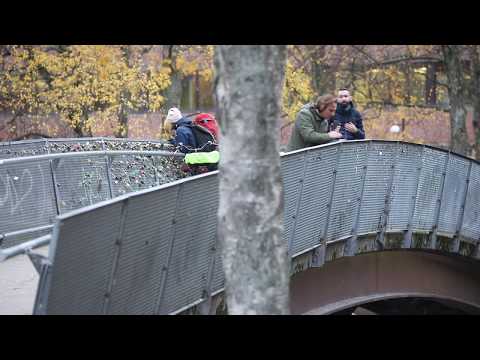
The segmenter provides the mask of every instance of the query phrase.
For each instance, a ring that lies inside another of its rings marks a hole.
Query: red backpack
[[[196,116],[192,122],[192,123],[200,126],[207,129],[214,137],[217,144],[218,144],[219,138],[219,127],[217,122],[215,118],[212,114],[206,113],[201,113]]]

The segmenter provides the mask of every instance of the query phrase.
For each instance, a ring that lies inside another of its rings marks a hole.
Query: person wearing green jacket
[[[329,120],[335,115],[336,109],[336,97],[332,95],[328,94],[317,98],[315,102],[304,105],[298,113],[286,151],[291,151],[326,143],[343,137],[340,131],[340,126],[330,132],[329,125]]]

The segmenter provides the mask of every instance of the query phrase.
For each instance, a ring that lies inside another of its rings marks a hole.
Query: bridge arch
[[[461,304],[471,312],[480,313],[480,263],[473,259],[453,254],[440,253],[435,251],[396,250],[365,253],[351,257],[345,257],[326,263],[322,268],[310,268],[294,275],[291,280],[290,290],[291,298],[291,313],[296,314],[308,314],[312,315],[331,314],[349,308],[376,301],[409,297],[433,299]]]

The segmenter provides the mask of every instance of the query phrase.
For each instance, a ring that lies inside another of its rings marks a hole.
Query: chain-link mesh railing
[[[43,155],[0,160],[0,205],[2,209],[0,216],[0,249],[10,248],[38,236],[44,235],[49,230],[44,226],[51,225],[57,215],[137,190],[145,189],[173,181],[186,176],[180,169],[183,154],[164,151],[113,151],[108,150],[77,153]]]
[[[335,143],[284,154],[281,158],[285,201],[284,239],[293,261],[292,268],[299,259],[309,256],[304,267],[317,266],[338,257],[389,248],[426,248],[453,252],[479,258],[478,246],[480,237],[480,163],[455,154],[426,146],[406,143],[367,140]],[[88,208],[84,208],[58,217],[48,259],[52,264],[42,275],[38,291],[35,314],[177,314],[198,304],[207,304],[223,287],[223,271],[217,243],[218,171],[181,180],[152,189],[134,193]],[[449,242],[447,248],[440,244],[445,241]],[[463,250],[472,247],[471,253]]]
[[[5,142],[0,142],[0,159],[14,158],[18,157],[42,155],[53,153],[63,153],[89,151],[116,150],[154,151],[167,150],[173,151],[174,149],[172,145],[162,140],[143,140],[120,138],[112,138],[99,137],[95,138],[71,138],[39,139]]]

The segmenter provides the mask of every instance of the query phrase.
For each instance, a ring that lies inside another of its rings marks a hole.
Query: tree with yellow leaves
[[[40,46],[17,46],[12,48],[8,57],[2,57],[2,72],[0,78],[0,105],[2,109],[7,109],[17,116],[30,113],[47,115],[53,113],[59,114],[62,120],[76,132],[77,136],[92,135],[92,130],[104,119],[116,122],[115,134],[124,137],[128,135],[128,113],[135,110],[156,111],[161,107],[165,100],[163,92],[170,84],[170,72],[167,66],[142,68],[141,58],[131,56],[129,46],[81,45],[71,45],[60,49]]]

